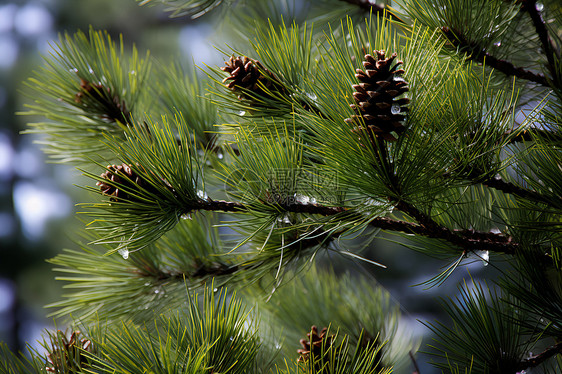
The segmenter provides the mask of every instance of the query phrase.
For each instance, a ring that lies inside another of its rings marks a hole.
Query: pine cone
[[[311,332],[307,333],[308,341],[305,339],[301,339],[300,343],[304,348],[297,351],[300,355],[297,362],[306,362],[310,357],[311,352],[316,360],[320,360],[322,356],[322,347],[324,344],[324,350],[325,350],[332,345],[334,337],[332,336],[326,336],[328,328],[324,327],[318,335],[318,330],[316,326],[311,326]]]
[[[227,87],[237,94],[239,99],[253,99],[249,96],[250,92],[258,96],[272,98],[271,92],[282,90],[282,86],[278,78],[268,70],[258,61],[245,56],[243,57],[237,57],[231,56],[228,62],[224,62],[227,66],[220,68],[231,75],[222,81]]]
[[[102,178],[113,183],[107,183],[103,181],[98,181],[96,184],[100,189],[103,195],[111,196],[110,200],[116,202],[122,200],[134,200],[134,197],[114,184],[119,184],[131,190],[142,188],[149,191],[155,192],[153,186],[148,183],[141,177],[132,170],[132,165],[128,165],[124,163],[121,165],[108,165],[106,171],[100,175]],[[166,183],[167,187],[171,189],[170,185]]]
[[[405,129],[402,123],[405,119],[404,113],[409,109],[405,106],[410,102],[408,98],[396,98],[408,91],[408,84],[401,76],[405,70],[397,68],[404,62],[398,61],[393,65],[396,56],[395,52],[390,58],[385,58],[385,51],[375,51],[377,58],[366,53],[364,62],[365,72],[358,68],[356,76],[360,83],[352,86],[356,91],[353,95],[356,103],[350,106],[359,113],[344,121],[358,124],[353,131],[361,135],[366,133],[372,143],[380,137],[389,141],[397,140],[393,133],[401,134]],[[360,118],[363,118],[363,125]]]
[[[48,366],[44,369],[48,372],[53,373],[64,373],[77,371],[83,368],[87,367],[87,359],[84,352],[92,352],[92,345],[91,341],[85,338],[79,340],[80,331],[73,331],[69,340],[62,331],[58,330],[54,338],[52,335],[50,339],[51,342],[50,353],[47,354],[47,362]]]
[[[104,87],[101,83],[93,84],[84,79],[80,78],[80,91],[76,93],[74,101],[86,111],[94,113],[107,122],[114,122],[118,121],[126,123],[131,123],[131,115],[126,106],[125,102],[118,95],[112,94],[110,88]]]

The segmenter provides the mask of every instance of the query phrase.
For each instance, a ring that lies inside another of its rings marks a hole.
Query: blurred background
[[[34,100],[26,94],[25,82],[42,64],[42,56],[51,53],[60,33],[67,31],[72,34],[79,29],[87,31],[90,25],[97,29],[106,29],[114,38],[122,33],[127,44],[135,43],[141,51],[151,50],[152,54],[161,58],[193,58],[209,61],[215,54],[214,49],[199,36],[208,32],[209,25],[184,18],[170,20],[161,8],[140,7],[134,0],[25,0],[12,1],[0,0],[0,339],[16,351],[24,348],[26,342],[34,342],[45,328],[54,324],[45,305],[60,299],[62,282],[56,282],[51,267],[45,260],[55,256],[63,247],[73,247],[70,237],[73,227],[78,225],[73,216],[76,201],[84,201],[83,192],[72,185],[79,182],[79,172],[71,167],[49,164],[36,141],[37,137],[20,134],[26,123],[43,119],[15,114],[26,110],[25,103]]]
[[[133,0],[28,0],[12,1],[0,0],[0,341],[4,341],[14,350],[22,350],[27,342],[34,342],[41,337],[41,331],[54,325],[45,305],[59,300],[63,290],[46,260],[55,256],[62,248],[73,247],[70,234],[79,224],[73,216],[76,202],[87,201],[82,190],[72,185],[81,183],[79,172],[67,166],[48,164],[33,136],[18,134],[25,129],[25,123],[42,119],[18,115],[33,98],[26,96],[25,80],[42,65],[41,55],[49,55],[61,32],[74,33],[77,29],[87,30],[90,25],[97,29],[106,29],[114,38],[123,33],[125,43],[135,43],[142,54],[149,48],[157,63],[179,58],[191,62],[222,65],[222,58],[209,39],[214,30],[212,15],[195,21],[185,17],[172,19],[159,7],[141,7]],[[418,321],[433,320],[439,313],[439,305],[436,301],[437,296],[446,294],[454,296],[458,279],[467,276],[466,269],[461,269],[442,286],[423,291],[423,287],[413,285],[427,280],[446,264],[420,255],[393,242],[378,239],[364,255],[387,265],[389,269],[381,269],[365,264],[351,264],[340,257],[332,259],[338,271],[355,267],[380,281],[403,307],[404,315],[418,335],[424,335],[429,331]],[[485,271],[486,277],[495,275],[493,266],[484,267],[480,260],[469,266],[472,276]],[[421,370],[426,374],[432,370]]]

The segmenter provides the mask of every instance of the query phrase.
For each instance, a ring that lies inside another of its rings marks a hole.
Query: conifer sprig
[[[266,316],[271,315],[273,319],[272,323],[280,323],[288,340],[283,349],[286,355],[292,354],[302,347],[299,342],[310,330],[310,325],[330,326],[325,336],[330,336],[336,332],[340,336],[346,336],[351,350],[363,351],[375,347],[378,352],[372,367],[401,369],[410,363],[407,352],[411,349],[416,350],[419,342],[413,340],[409,333],[400,328],[401,316],[399,306],[392,302],[389,293],[379,286],[371,287],[366,286],[373,280],[360,275],[355,277],[349,274],[336,275],[333,270],[320,269],[313,265],[307,269],[275,292],[263,307]],[[292,307],[282,301],[291,296],[295,305],[299,305],[298,310],[288,310]],[[292,278],[296,273],[290,272],[285,276]],[[336,342],[337,338],[331,340]]]
[[[465,49],[469,52],[470,58],[481,63],[485,63],[486,65],[499,71],[508,76],[514,76],[518,78],[526,80],[548,87],[549,85],[547,79],[543,74],[531,71],[522,67],[518,67],[508,60],[496,58],[479,45],[466,39],[462,32],[453,30],[447,26],[443,26],[442,29],[443,33],[452,44],[457,48],[461,50]]]
[[[166,11],[171,12],[171,16],[174,17],[188,16],[192,18],[197,18],[204,15],[209,12],[218,7],[225,2],[229,4],[233,1],[217,0],[135,0],[141,5],[151,5],[154,3],[160,3],[166,6]]]
[[[153,88],[154,94],[160,98],[160,103],[164,113],[168,118],[181,117],[195,139],[196,143],[201,150],[207,150],[217,146],[215,134],[218,130],[214,127],[220,123],[219,118],[214,106],[210,100],[205,96],[211,82],[198,75],[196,67],[191,65],[185,68],[176,63],[168,66],[161,67],[158,72],[157,86]]]
[[[155,243],[137,252],[128,252],[107,256],[106,253],[113,250],[112,245],[96,245],[80,244],[80,250],[67,250],[50,260],[58,274],[57,279],[66,282],[66,293],[62,300],[49,305],[53,310],[52,315],[59,317],[72,317],[85,321],[94,316],[112,321],[127,315],[134,321],[142,321],[173,306],[178,307],[183,303],[184,288],[197,289],[215,277],[215,283],[218,287],[235,272],[243,269],[236,265],[243,259],[234,255],[226,255],[228,248],[218,237],[218,231],[211,226],[217,221],[212,215],[206,214],[195,220],[181,220],[173,230],[167,233]],[[83,241],[95,241],[96,236],[90,233]],[[164,299],[168,300],[164,305],[160,304]],[[106,292],[110,287],[113,292]]]
[[[82,164],[99,154],[103,157],[112,158],[102,141],[105,135],[120,136],[123,132],[123,127],[132,126],[132,118],[137,109],[146,104],[146,93],[144,85],[150,73],[151,64],[147,55],[142,59],[134,46],[130,52],[126,52],[122,38],[117,44],[107,33],[90,28],[88,35],[80,31],[73,35],[66,34],[60,38],[51,56],[45,59],[45,66],[26,82],[34,101],[24,114],[41,116],[52,121],[32,124],[27,133],[40,133],[48,135],[41,143],[46,146],[45,151],[57,162],[70,162]]]
[[[127,129],[125,141],[120,137],[105,137],[106,146],[121,158],[123,170],[130,170],[129,174],[117,171],[117,167],[110,166],[99,176],[90,172],[83,173],[96,181],[101,189],[88,188],[102,194],[122,192],[122,197],[108,197],[107,202],[88,204],[84,204],[95,219],[91,227],[106,234],[96,243],[113,243],[116,250],[133,251],[148,245],[175,226],[181,216],[191,213],[201,200],[197,193],[200,180],[200,166],[192,136],[182,117],[172,119],[162,118],[161,124],[148,120],[141,126],[133,126]]]
[[[229,25],[227,14],[239,14],[230,20],[264,18],[235,27],[248,44],[237,47],[223,69],[210,69],[218,85],[202,85],[195,73],[188,77],[177,67],[162,72],[157,89],[163,98],[154,109],[167,115],[158,121],[140,114],[149,103],[142,85],[148,79],[149,62],[140,60],[134,50],[129,61],[123,47],[102,33],[61,38],[59,50],[30,84],[43,94],[30,113],[51,117],[55,123],[37,125],[34,131],[46,133],[54,158],[91,163],[84,173],[98,185],[87,188],[96,194],[97,202],[87,205],[95,231],[81,250],[66,252],[52,260],[70,290],[63,300],[52,305],[58,316],[76,315],[96,324],[96,314],[111,322],[106,331],[88,330],[95,352],[85,352],[93,372],[199,372],[270,373],[275,357],[272,352],[285,353],[286,366],[278,366],[278,373],[400,373],[417,343],[401,333],[399,307],[389,302],[388,294],[370,281],[323,274],[311,265],[322,249],[360,258],[349,237],[367,246],[381,229],[410,238],[404,246],[449,261],[449,265],[425,284],[440,285],[460,266],[477,257],[489,264],[489,253],[500,255],[517,266],[513,275],[502,280],[497,289],[474,282],[460,289],[460,296],[443,304],[454,324],[427,324],[437,337],[433,353],[441,370],[510,373],[551,363],[562,349],[551,341],[562,337],[560,271],[562,267],[559,51],[553,33],[556,17],[543,21],[536,1],[412,0],[398,3],[415,22],[411,26],[389,20],[384,6],[363,0],[315,0],[291,5],[289,0],[139,0],[142,4],[165,2],[177,12],[197,17],[222,5],[221,23]],[[221,285],[244,286],[246,301],[259,300],[264,325],[293,336],[282,344],[258,330],[252,315],[245,313],[237,296],[222,291]],[[517,95],[518,87],[531,87],[537,91],[523,94],[528,98],[544,93],[547,86],[555,89],[550,102],[542,102],[521,122],[519,112],[530,106]],[[206,221],[210,211],[229,214],[219,230],[210,226],[218,221]],[[181,296],[186,286],[190,290],[205,289],[201,303]],[[32,366],[0,350],[0,356],[16,364],[10,370]],[[354,27],[354,17],[376,10],[363,27]],[[223,126],[220,136],[212,136],[213,126],[224,120],[236,123]],[[299,21],[309,15],[319,14],[313,27]],[[218,149],[232,149],[209,160],[207,153]],[[309,326],[330,326],[340,337]],[[350,12],[341,24],[323,24]],[[298,361],[299,340],[309,333]],[[550,346],[530,358],[527,350]],[[206,172],[218,169],[222,183]],[[225,233],[232,234],[233,241],[218,240]],[[202,103],[202,90],[212,99]],[[153,325],[144,323],[162,313]],[[76,138],[61,138],[66,130]],[[214,277],[214,286],[201,287]],[[537,69],[548,67],[551,77]],[[516,83],[505,84],[510,77],[517,77]],[[258,356],[274,357],[259,363]],[[121,326],[112,323],[126,317]]]
[[[449,229],[436,223],[409,204],[401,203],[395,207],[404,213],[412,215],[419,223],[415,223],[386,217],[372,217],[368,219],[368,224],[373,227],[385,230],[425,236],[430,238],[443,239],[468,251],[475,249],[487,250],[499,253],[512,254],[517,253],[519,245],[508,236],[496,233],[478,231],[466,229]],[[353,214],[353,210],[348,208],[325,206],[317,204],[306,204],[295,202],[296,203],[277,205],[286,213],[306,214],[330,217],[347,213]],[[202,202],[196,209],[211,211],[220,211],[229,213],[250,212],[252,208],[237,202],[217,201],[211,199],[206,202]]]
[[[453,303],[452,298],[443,304],[453,323],[451,328],[440,322],[426,324],[436,335],[435,344],[429,345],[432,349],[431,355],[443,358],[445,361],[433,363],[439,368],[447,370],[450,364],[461,369],[467,369],[477,372],[516,373],[524,361],[528,351],[532,349],[533,343],[524,338],[524,330],[521,323],[526,317],[519,307],[506,301],[496,290],[492,290],[486,285],[476,283],[472,280],[475,283],[472,290],[468,288],[466,282],[460,290],[460,294]],[[478,340],[478,345],[472,344]]]

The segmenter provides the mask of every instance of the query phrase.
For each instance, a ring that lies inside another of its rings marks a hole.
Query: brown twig
[[[532,142],[537,140],[537,138],[544,139],[548,140],[549,142],[560,143],[562,144],[562,135],[550,130],[537,128],[531,128],[519,132],[516,136],[512,136],[513,132],[519,131],[517,129],[509,130],[505,131],[502,135],[502,140],[497,142],[499,143],[510,144],[524,142]],[[454,136],[454,139],[456,139],[460,136],[464,136],[468,139],[474,139],[479,135],[475,132],[467,133]]]
[[[418,365],[416,360],[412,352],[410,351],[409,350],[409,355],[412,362],[414,366],[415,371],[411,374],[421,374],[421,372]]]
[[[398,202],[396,208],[415,219],[419,223],[415,223],[383,217],[376,217],[369,222],[370,226],[384,230],[414,234],[427,237],[445,240],[467,252],[478,250],[487,250],[493,252],[513,255],[518,251],[519,244],[512,241],[511,237],[500,234],[470,230],[452,230],[438,224],[429,217],[407,202]],[[314,204],[304,204],[296,202],[288,204],[279,204],[272,206],[281,211],[294,213],[313,214],[324,216],[333,216],[339,214],[356,214],[353,210],[342,207],[333,207]],[[249,212],[250,208],[243,204],[238,202],[221,201],[208,199],[189,206],[190,211],[196,210],[219,211],[231,213]]]
[[[536,367],[538,366],[550,358],[558,354],[562,354],[562,342],[560,342],[548,348],[544,351],[537,355],[531,357],[527,359],[521,361],[517,370],[518,372],[526,369]]]
[[[160,268],[154,268],[152,265],[142,261],[137,262],[137,269],[135,269],[135,273],[142,277],[152,278],[159,282],[174,280],[195,279],[199,279],[229,275],[234,273],[240,269],[237,265],[231,265],[217,261],[209,263],[202,263],[196,264],[195,270],[190,272],[186,271],[176,271],[164,270]]]
[[[542,46],[548,62],[548,67],[552,75],[556,77],[555,62],[556,48],[553,43],[552,39],[550,37],[545,23],[540,12],[537,7],[537,0],[522,0],[522,9],[528,13],[532,21]]]
[[[351,4],[359,6],[362,9],[366,11],[373,11],[373,13],[382,13],[386,7],[383,5],[370,3],[368,0],[340,0]]]
[[[548,141],[558,142],[562,143],[562,136],[559,134],[549,130],[536,128],[532,128],[521,132],[516,136],[512,138],[509,142],[510,144],[519,142],[534,141],[537,137],[550,140]],[[508,131],[503,135],[506,137],[511,135],[512,131]]]
[[[422,212],[412,205],[403,201],[397,203],[396,208],[406,214],[415,219],[420,225],[411,228],[412,232],[423,236],[439,239],[443,239],[456,246],[463,249],[465,253],[477,250],[487,250],[493,252],[513,255],[518,251],[519,244],[512,241],[512,238],[501,234],[497,234],[472,230],[452,230],[435,222],[431,217]],[[403,232],[408,231],[399,230]]]
[[[455,47],[465,48],[469,50],[470,54],[469,58],[484,64],[509,76],[515,76],[515,77],[537,83],[544,86],[549,87],[549,85],[544,75],[532,72],[521,67],[517,67],[509,61],[497,58],[491,55],[479,47],[477,43],[472,42],[465,38],[463,34],[457,30],[453,30],[446,26],[441,28],[444,34]]]
[[[402,23],[405,23],[403,19],[401,19],[398,15],[393,12],[389,11],[385,5],[375,4],[377,3],[372,3],[368,0],[339,0],[357,6],[361,9],[367,12],[371,12],[378,15],[384,15],[386,9],[386,15],[392,17],[393,19]]]
[[[515,195],[531,201],[542,203],[551,206],[552,202],[549,198],[533,190],[527,189],[514,184],[508,181],[506,181],[498,175],[483,180],[481,176],[486,174],[479,170],[473,169],[466,177],[476,182],[488,187],[493,188],[507,194]],[[560,197],[561,201],[562,197]]]

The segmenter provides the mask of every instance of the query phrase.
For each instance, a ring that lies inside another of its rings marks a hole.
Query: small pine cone
[[[229,61],[225,62],[225,67],[220,68],[231,75],[222,81],[227,87],[237,94],[239,99],[252,99],[248,97],[250,92],[263,97],[271,97],[270,92],[278,91],[282,90],[280,81],[273,73],[268,70],[258,61],[245,56],[243,57],[237,57],[231,56]]]
[[[113,183],[107,183],[103,181],[98,181],[96,184],[100,189],[103,195],[110,196],[110,200],[116,202],[122,200],[131,200],[132,196],[113,184],[119,184],[128,187],[129,189],[142,188],[150,190],[150,185],[132,170],[132,165],[128,165],[124,163],[121,165],[108,165],[106,171],[100,175],[102,178]]]
[[[346,119],[345,122],[358,124],[352,131],[361,135],[366,134],[370,141],[380,138],[390,141],[397,140],[393,133],[401,134],[405,129],[403,122],[405,118],[404,114],[408,109],[409,98],[397,98],[409,90],[408,84],[401,76],[405,70],[397,68],[404,62],[398,61],[393,65],[397,53],[388,58],[385,57],[385,52],[375,50],[376,58],[367,53],[363,62],[365,70],[357,69],[355,75],[360,83],[352,86],[355,90],[353,96],[356,104],[349,105],[359,113]],[[364,126],[361,122],[360,118],[363,118]]]
[[[46,372],[53,373],[59,373],[74,372],[87,367],[87,359],[84,352],[92,352],[92,345],[91,341],[85,338],[79,339],[80,331],[73,331],[69,339],[64,332],[58,330],[55,336],[50,338],[51,346],[47,355],[47,362],[48,366],[45,368]]]
[[[111,90],[105,87],[100,83],[94,84],[82,78],[80,80],[80,91],[76,93],[74,101],[82,108],[86,111],[96,113],[99,117],[108,122],[114,122],[118,121],[126,123],[129,123],[131,114],[127,109],[125,102],[117,95],[112,95]]]
[[[298,362],[306,362],[310,357],[311,352],[315,359],[316,360],[320,360],[322,353],[322,347],[324,344],[325,350],[333,344],[334,336],[326,336],[328,328],[324,327],[318,335],[318,330],[316,326],[311,326],[311,332],[307,333],[308,341],[305,339],[301,339],[300,342],[303,348],[297,351],[300,356],[298,359]]]

